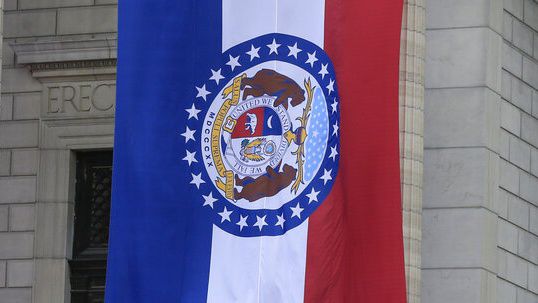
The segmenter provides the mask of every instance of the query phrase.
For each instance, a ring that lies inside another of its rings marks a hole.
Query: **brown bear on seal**
[[[267,69],[262,69],[256,73],[252,78],[243,78],[241,84],[241,89],[244,89],[243,96],[243,101],[249,96],[259,97],[265,94],[272,96],[277,97],[274,103],[275,108],[276,107],[283,103],[284,108],[288,109],[288,100],[290,97],[292,106],[296,106],[300,104],[305,100],[304,91],[295,81],[273,70]],[[245,86],[250,86],[246,88]]]
[[[273,196],[286,187],[294,180],[297,170],[289,165],[285,164],[283,168],[283,172],[279,173],[269,166],[266,169],[267,174],[261,176],[255,179],[250,177],[240,178],[236,175],[235,180],[236,184],[243,187],[242,191],[240,192],[234,189],[234,199],[237,200],[243,198],[251,202],[255,201],[261,198]]]

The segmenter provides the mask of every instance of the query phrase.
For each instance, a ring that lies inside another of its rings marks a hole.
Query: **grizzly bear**
[[[235,179],[236,184],[243,187],[240,193],[234,188],[234,199],[237,200],[242,198],[252,202],[265,197],[270,197],[275,195],[290,184],[295,178],[297,170],[289,165],[285,164],[282,172],[279,172],[271,167],[267,166],[265,174],[255,179],[251,177],[239,178],[236,174]]]
[[[305,101],[304,91],[294,80],[275,71],[270,69],[262,69],[256,73],[253,77],[249,78],[247,77],[242,79],[241,85],[241,89],[244,89],[243,96],[243,101],[249,96],[259,97],[265,94],[271,96],[276,97],[274,104],[274,108],[282,104],[286,110],[287,109],[289,100],[291,97],[291,105],[295,107]]]

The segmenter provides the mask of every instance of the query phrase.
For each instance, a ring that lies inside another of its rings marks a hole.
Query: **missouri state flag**
[[[127,0],[119,2],[119,39],[113,197],[106,295],[106,303],[193,302],[405,302],[405,285],[399,174],[398,123],[398,67],[402,0]]]

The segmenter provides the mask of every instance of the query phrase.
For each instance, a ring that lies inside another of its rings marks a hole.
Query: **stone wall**
[[[503,14],[502,87],[500,145],[500,190],[496,208],[498,216],[498,261],[497,302],[515,302],[519,303],[538,302],[538,90],[538,2],[530,0],[505,0]]]
[[[0,302],[63,302],[63,296],[67,289],[65,280],[55,278],[65,276],[66,257],[70,254],[66,237],[55,239],[53,229],[66,228],[61,223],[68,219],[65,211],[71,209],[67,200],[48,200],[39,186],[53,189],[38,178],[43,167],[55,163],[46,158],[51,154],[44,144],[47,140],[43,135],[45,130],[43,121],[47,111],[42,107],[43,85],[35,76],[44,71],[32,69],[28,63],[37,63],[59,61],[53,58],[41,59],[35,57],[41,50],[49,46],[51,56],[55,55],[63,61],[80,58],[76,50],[67,45],[61,45],[61,51],[52,52],[59,47],[58,41],[71,40],[79,41],[115,39],[117,16],[116,1],[106,0],[4,0],[4,35],[2,57],[2,92],[0,109]],[[62,253],[49,253],[44,242],[49,242],[58,249],[64,248]],[[65,73],[55,72],[59,82],[69,82]],[[16,45],[26,44],[22,52],[15,56]],[[36,283],[48,279],[58,287]],[[33,53],[31,47],[37,48]]]
[[[423,277],[422,299],[426,302],[484,302],[515,303],[538,302],[538,238],[537,234],[538,210],[538,110],[538,3],[533,0],[495,0],[461,1],[429,0],[427,8],[427,45],[425,113],[425,165],[423,245],[422,257]]]

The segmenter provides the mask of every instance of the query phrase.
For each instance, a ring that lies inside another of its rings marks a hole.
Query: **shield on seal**
[[[282,123],[277,113],[271,104],[265,104],[260,106],[251,108],[245,111],[237,118],[236,123],[226,147],[225,157],[232,166],[236,172],[242,175],[254,176],[264,173],[266,165],[275,166],[272,160],[282,152],[281,147],[284,139]]]

